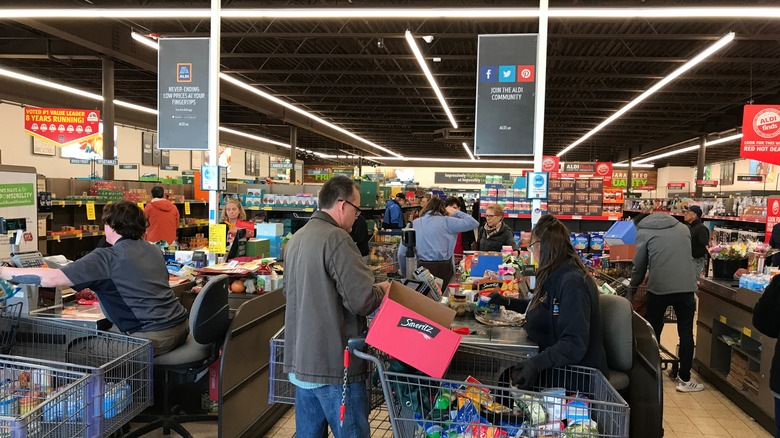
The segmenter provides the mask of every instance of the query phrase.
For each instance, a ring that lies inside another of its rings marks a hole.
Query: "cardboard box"
[[[282,223],[256,223],[255,226],[255,235],[259,237],[260,236],[279,236],[283,235],[283,231],[284,227]]]
[[[434,378],[442,378],[462,338],[449,329],[455,316],[455,311],[399,283],[394,281],[389,288],[377,313],[373,320],[366,338],[367,343]]]
[[[246,255],[250,257],[270,257],[270,239],[264,238],[253,238],[249,239],[246,245]]]
[[[624,244],[622,245],[609,245],[609,258],[611,261],[632,260],[636,252],[636,244]]]

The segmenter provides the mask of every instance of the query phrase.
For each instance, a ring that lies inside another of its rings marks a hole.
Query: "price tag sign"
[[[59,242],[61,241],[60,238],[60,237],[61,236],[57,235],[56,234],[55,239],[58,243]]]
[[[312,212],[315,210],[312,208],[304,208],[304,211],[307,212]]]
[[[265,206],[264,208],[263,206],[263,210],[267,211],[271,211],[272,209],[273,208],[269,206]]]
[[[66,205],[65,201],[60,201],[58,202],[61,207],[64,207]]]
[[[144,202],[138,202],[137,204],[139,208],[141,208],[143,210],[145,206]]]
[[[727,322],[727,318],[725,316],[721,315],[719,318],[719,321],[724,324],[728,323]]]
[[[86,210],[87,220],[93,221],[96,220],[95,207],[94,203],[90,202],[86,205]]]
[[[226,224],[209,224],[209,252],[217,254],[226,254],[227,239],[227,235]]]
[[[185,215],[190,215],[191,213],[190,207],[190,203],[185,201],[184,208]]]
[[[77,233],[76,236],[79,240],[81,240],[83,236],[83,233]]]
[[[744,334],[749,337],[751,336],[752,332],[750,328],[745,327],[744,329],[743,327],[743,334]]]
[[[82,206],[82,201],[77,201],[77,206],[80,206],[78,207]]]

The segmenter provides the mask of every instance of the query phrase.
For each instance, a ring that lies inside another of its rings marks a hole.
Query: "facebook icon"
[[[497,66],[480,66],[480,82],[497,82]]]

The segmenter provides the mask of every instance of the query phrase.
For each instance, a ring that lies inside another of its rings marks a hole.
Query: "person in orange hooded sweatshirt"
[[[149,221],[149,226],[146,232],[146,240],[153,242],[157,242],[163,240],[170,244],[177,238],[176,233],[179,226],[179,212],[176,206],[170,201],[164,197],[164,192],[163,188],[159,186],[154,186],[151,191],[153,200],[145,205],[144,211]]]

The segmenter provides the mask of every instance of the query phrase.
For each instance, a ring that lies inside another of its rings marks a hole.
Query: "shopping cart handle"
[[[364,351],[366,347],[366,343],[365,338],[352,338],[348,340],[347,347],[350,351],[350,352],[354,352],[355,350],[363,352]]]

